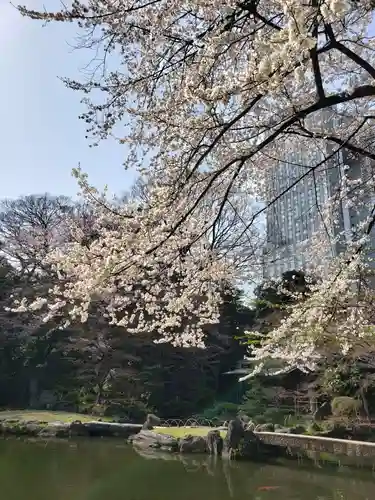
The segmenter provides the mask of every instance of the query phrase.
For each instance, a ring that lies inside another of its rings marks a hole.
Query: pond
[[[205,457],[184,458],[154,453],[142,456],[122,443],[100,440],[73,442],[41,442],[10,440],[0,440],[0,473],[1,499],[8,500],[227,500],[373,500],[375,490],[375,476],[371,471],[336,467],[300,466],[291,462],[284,466],[229,462]]]

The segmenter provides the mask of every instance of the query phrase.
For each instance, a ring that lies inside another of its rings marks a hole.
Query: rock
[[[223,440],[220,434],[220,430],[213,430],[209,431],[206,438],[207,444],[207,451],[208,451],[210,455],[215,455],[220,456],[222,455],[223,447]]]
[[[142,427],[142,429],[147,430],[151,430],[155,427],[154,426],[160,425],[160,418],[152,414],[148,414],[146,418],[146,420]]]
[[[273,423],[267,423],[263,424],[260,424],[255,427],[255,431],[258,432],[274,432],[275,428]]]
[[[157,433],[149,430],[142,429],[139,433],[131,436],[129,440],[135,447],[148,448],[155,448],[160,449],[166,451],[178,451],[179,446],[178,440],[171,436],[164,434]]]
[[[8,420],[4,419],[0,423],[0,434],[20,436],[30,436],[34,437],[39,436],[44,438],[53,437],[65,438],[70,437],[118,437],[127,439],[130,436],[139,432],[142,426],[139,424],[115,424],[107,422],[100,422],[96,421],[84,423],[78,420],[71,423],[57,422],[28,421],[12,419]]]
[[[324,402],[315,412],[313,416],[313,418],[316,422],[321,421],[329,417],[332,413],[331,406],[329,402]]]
[[[106,422],[92,421],[83,424],[87,431],[87,435],[94,437],[116,437],[128,439],[131,436],[140,432],[142,425],[138,424],[119,424],[110,422]]]
[[[245,432],[242,421],[237,418],[230,421],[228,425],[228,430],[226,436],[224,440],[224,447],[226,451],[229,455],[231,457],[239,447],[241,441],[244,436]]]
[[[207,449],[207,441],[205,437],[201,436],[196,436],[188,435],[179,439],[178,444],[178,448],[180,453],[206,453]]]
[[[284,448],[278,446],[266,444],[259,439],[254,432],[250,431],[246,431],[241,441],[236,454],[236,459],[240,459],[256,461],[262,462],[263,461],[268,461],[285,455],[285,451]]]
[[[242,423],[244,430],[249,430],[254,431],[254,430],[256,426],[246,414],[242,414],[238,416],[239,419]]]
[[[42,431],[46,424],[36,421],[29,421],[10,419],[5,419],[0,422],[0,433],[5,435],[22,436],[27,436],[36,437]]]
[[[239,414],[238,417],[243,423],[244,425],[249,423],[250,421],[250,417],[249,417],[245,414]]]
[[[29,436],[34,437],[38,436],[42,430],[48,425],[42,422],[34,421],[27,421],[29,422],[20,423],[18,431],[18,435],[21,435],[20,434]]]
[[[250,421],[245,425],[244,429],[247,430],[251,431],[255,431],[256,426],[254,422]]]
[[[238,458],[249,458],[253,459],[258,454],[258,450],[260,442],[256,435],[251,431],[245,431],[237,447],[237,451],[236,456]]]
[[[70,425],[62,422],[54,422],[47,425],[39,432],[38,436],[44,438],[65,438],[69,437],[69,431]]]
[[[72,422],[69,427],[69,436],[72,437],[88,437],[89,433],[88,429],[81,421],[77,420]]]

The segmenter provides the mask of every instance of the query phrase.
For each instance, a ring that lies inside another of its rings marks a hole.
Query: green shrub
[[[282,424],[287,414],[287,409],[277,407],[274,402],[280,389],[277,387],[266,386],[264,380],[256,378],[251,381],[251,384],[243,399],[240,409],[252,420],[257,424],[269,423],[269,422]]]
[[[334,417],[338,417],[355,418],[358,414],[358,413],[362,406],[360,401],[350,397],[346,396],[342,396],[332,399],[331,405],[332,413]]]
[[[307,429],[306,429],[308,434],[312,435],[321,433],[323,431],[323,427],[316,422],[313,422],[308,425]]]
[[[238,405],[234,403],[228,402],[216,402],[211,408],[207,408],[202,414],[195,416],[195,418],[200,419],[205,419],[219,422],[220,423],[230,420],[236,417],[238,413],[239,409]]]
[[[126,420],[130,422],[144,422],[146,418],[148,413],[154,413],[154,409],[149,407],[148,405],[141,401],[131,400],[120,402],[111,402],[107,407],[105,412],[105,416],[116,418],[121,418]]]

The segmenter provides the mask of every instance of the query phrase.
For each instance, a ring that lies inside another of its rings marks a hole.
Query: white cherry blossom
[[[218,321],[221,290],[226,286],[258,278],[266,251],[261,237],[265,218],[279,198],[311,178],[320,224],[307,241],[306,260],[314,264],[320,279],[308,299],[293,306],[288,317],[253,354],[260,364],[269,357],[280,359],[285,367],[296,366],[312,369],[330,349],[356,356],[372,338],[371,246],[374,221],[374,154],[375,42],[369,31],[375,6],[371,0],[125,0],[75,0],[71,5],[56,13],[30,11],[20,6],[21,14],[40,21],[78,22],[82,34],[81,45],[95,49],[104,59],[86,82],[65,80],[68,87],[83,92],[86,111],[81,115],[88,125],[88,136],[95,143],[112,135],[128,147],[125,168],[134,168],[151,183],[150,197],[139,211],[133,202],[117,206],[90,187],[86,176],[76,171],[84,195],[96,205],[97,237],[87,246],[74,243],[51,253],[49,260],[60,275],[60,283],[50,292],[46,319],[59,314],[72,320],[86,321],[90,307],[101,307],[111,323],[123,326],[131,333],[140,333],[150,328],[160,331],[161,339],[183,345],[203,345],[202,325]],[[281,192],[275,192],[271,180],[276,168],[291,166],[290,153],[303,150],[303,157]],[[337,176],[335,187],[322,201],[318,198],[323,170],[328,174],[336,168]],[[340,227],[340,210],[343,205],[351,208],[352,228]],[[229,213],[236,214],[236,224],[218,239],[218,233]],[[343,165],[362,164],[362,172],[357,177]],[[341,244],[342,255],[329,261],[326,257]],[[114,54],[118,69],[110,71],[107,63]],[[193,318],[199,318],[199,326],[193,329]],[[27,306],[21,301],[19,311]]]

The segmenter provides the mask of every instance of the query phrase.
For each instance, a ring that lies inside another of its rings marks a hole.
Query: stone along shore
[[[99,437],[125,439],[137,449],[146,449],[185,454],[204,453],[230,455],[234,458],[253,460],[270,460],[281,457],[308,456],[310,452],[318,454],[323,453],[339,456],[366,458],[372,461],[375,459],[375,443],[348,439],[339,439],[327,437],[277,432],[243,430],[242,432],[233,432],[233,420],[227,428],[207,429],[207,436],[194,435],[194,428],[186,428],[186,434],[179,438],[167,434],[167,429],[163,429],[163,433],[156,428],[150,428],[146,425],[136,424],[116,423],[97,421],[87,422],[75,421],[70,423],[58,422],[45,422],[33,420],[26,421],[18,419],[2,419],[0,423],[0,434],[4,436],[27,437],[46,439],[52,438]],[[222,435],[226,432],[226,436],[222,439]]]

